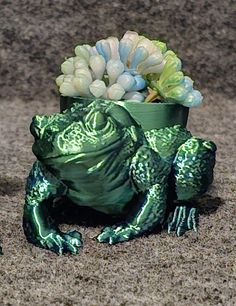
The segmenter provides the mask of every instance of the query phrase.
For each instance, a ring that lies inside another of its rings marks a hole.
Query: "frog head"
[[[56,159],[63,157],[63,162],[74,157],[79,158],[89,154],[94,155],[105,153],[109,151],[121,149],[128,144],[126,140],[139,143],[141,140],[141,128],[131,116],[127,110],[112,101],[102,100],[95,100],[88,104],[74,103],[73,106],[62,113],[58,113],[48,116],[35,116],[32,120],[30,128],[31,132],[35,139],[33,147],[33,151],[39,160]]]

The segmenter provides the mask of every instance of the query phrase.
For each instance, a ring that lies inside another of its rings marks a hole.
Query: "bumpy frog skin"
[[[205,192],[212,181],[216,147],[212,142],[193,137],[190,132],[179,125],[158,130],[151,130],[144,133],[141,127],[131,116],[127,110],[111,101],[97,100],[86,104],[75,103],[72,108],[61,113],[48,116],[34,116],[31,126],[31,132],[35,138],[33,151],[37,158],[29,175],[26,188],[26,200],[24,210],[24,229],[27,239],[38,246],[51,250],[59,254],[68,253],[77,254],[82,245],[82,237],[78,231],[61,232],[56,223],[51,217],[48,208],[54,199],[65,195],[76,204],[82,206],[88,206],[98,211],[111,215],[122,215],[123,222],[110,227],[105,227],[96,239],[100,242],[112,244],[129,240],[151,231],[159,225],[168,227],[168,232],[175,232],[178,236],[184,234],[188,230],[197,230],[198,218],[197,209],[191,206],[188,201],[201,195]],[[137,198],[137,203],[130,205],[132,198]]]

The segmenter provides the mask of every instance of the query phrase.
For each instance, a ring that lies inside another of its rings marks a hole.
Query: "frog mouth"
[[[100,149],[95,149],[90,151],[86,151],[78,153],[73,153],[61,155],[57,155],[44,158],[43,159],[45,162],[50,161],[50,165],[52,160],[57,162],[58,163],[68,163],[74,161],[81,161],[97,157],[104,155],[109,155],[109,153],[115,152],[116,155],[124,144],[125,140],[123,139],[116,139],[116,140],[106,146],[105,146]]]
[[[34,123],[33,121],[30,125],[30,131],[33,136],[35,139],[36,140],[40,139],[40,128],[37,127]]]

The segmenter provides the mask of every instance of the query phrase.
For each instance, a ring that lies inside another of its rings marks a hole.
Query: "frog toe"
[[[73,232],[61,233],[52,233],[45,237],[43,241],[41,241],[41,246],[52,251],[57,254],[60,255],[67,253],[73,254],[77,254],[82,245],[81,235],[78,232],[74,231]]]
[[[173,232],[175,232],[177,236],[182,236],[185,232],[189,230],[193,230],[197,233],[198,223],[198,211],[195,207],[177,206],[174,212],[170,214],[170,215],[167,222],[168,224],[168,232],[169,234]]]
[[[66,232],[63,236],[65,241],[64,246],[66,251],[73,254],[77,254],[82,246],[83,246],[82,237],[81,233],[75,230],[74,230]]]
[[[112,245],[117,243],[127,241],[131,239],[135,236],[132,229],[121,225],[120,225],[116,227],[111,227],[105,228],[99,236],[98,234],[97,240],[100,242],[104,242],[108,243]]]
[[[55,233],[51,233],[41,241],[40,242],[40,246],[50,250],[55,253],[59,255],[63,254],[63,245],[62,238],[59,234]]]
[[[112,237],[113,231],[112,227],[107,227],[103,229],[101,233],[97,236],[97,240],[102,243],[109,242],[111,235]]]

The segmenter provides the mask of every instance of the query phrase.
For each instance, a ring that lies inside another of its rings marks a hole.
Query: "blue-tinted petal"
[[[126,72],[125,72],[119,76],[117,80],[117,83],[121,85],[124,89],[126,91],[130,90],[135,84],[136,83],[134,78],[130,73]]]
[[[131,63],[130,68],[132,69],[136,69],[136,68],[139,63],[143,61],[147,58],[149,54],[147,50],[143,47],[139,47],[135,50]]]
[[[133,86],[128,90],[131,91],[138,91],[144,89],[146,86],[146,81],[143,79],[141,75],[136,75],[135,77],[134,75],[135,82],[134,86]]]
[[[192,79],[186,76],[183,78],[183,81],[181,85],[185,87],[184,88],[188,91],[192,91],[193,86],[193,82]]]
[[[96,48],[99,54],[103,56],[106,62],[109,61],[111,54],[110,46],[109,43],[104,40],[103,40],[96,42]]]
[[[127,60],[130,53],[133,47],[132,41],[131,41],[128,39],[124,39],[119,42],[119,52],[121,61],[125,64],[127,63]]]
[[[202,101],[203,98],[201,94],[198,90],[194,90],[190,92],[182,104],[185,106],[190,107],[195,107],[200,105]]]

